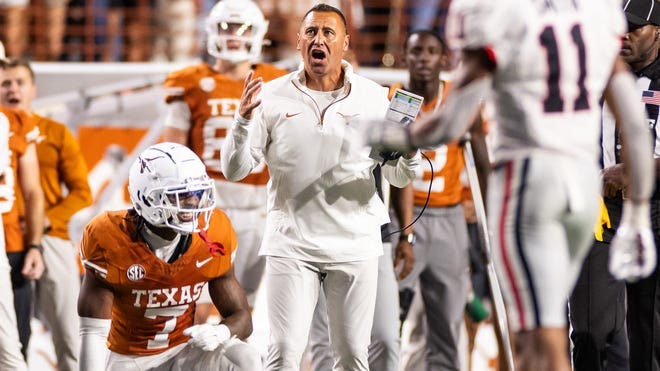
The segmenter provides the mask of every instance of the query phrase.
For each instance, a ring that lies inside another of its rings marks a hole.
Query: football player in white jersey
[[[494,155],[495,164],[488,187],[488,214],[492,233],[493,257],[505,297],[511,328],[515,334],[516,370],[571,370],[567,354],[566,301],[590,242],[598,211],[601,184],[597,159],[600,130],[600,99],[603,95],[614,112],[625,142],[636,144],[623,147],[626,158],[631,160],[627,169],[629,178],[621,227],[612,245],[610,268],[616,277],[634,279],[650,274],[655,266],[655,249],[649,225],[649,200],[654,180],[650,137],[643,111],[639,105],[634,80],[618,53],[625,27],[620,1],[606,0],[597,3],[587,0],[457,0],[451,3],[446,34],[452,46],[462,51],[462,64],[457,73],[454,88],[442,109],[436,115],[414,122],[409,128],[372,126],[367,140],[372,143],[386,143],[386,147],[404,149],[448,142],[465,132],[481,100],[489,94],[496,108]]]

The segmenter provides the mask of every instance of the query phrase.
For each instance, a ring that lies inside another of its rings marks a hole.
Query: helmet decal
[[[189,148],[180,144],[166,142],[153,145],[142,152],[137,158],[131,167],[129,174],[129,193],[135,210],[147,222],[155,226],[165,226],[186,234],[197,232],[208,228],[210,217],[215,205],[215,188],[212,179],[208,177],[204,164]]]

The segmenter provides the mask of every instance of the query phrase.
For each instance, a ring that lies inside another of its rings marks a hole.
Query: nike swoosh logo
[[[200,268],[213,259],[213,257],[210,257],[202,261],[197,260],[196,263],[196,267],[199,268]]]
[[[286,118],[290,118],[298,115],[302,113],[300,112],[296,113],[292,113],[294,114],[286,113],[285,116]]]

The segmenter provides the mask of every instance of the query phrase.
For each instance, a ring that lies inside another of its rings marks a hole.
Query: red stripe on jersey
[[[502,205],[502,209],[500,217],[499,230],[500,247],[503,261],[507,275],[509,279],[513,293],[516,307],[519,313],[520,328],[525,329],[526,320],[524,308],[519,289],[516,283],[514,271],[511,263],[508,258],[507,250],[508,250],[506,235],[506,221],[509,210],[508,208],[510,199],[513,174],[513,162],[508,162],[505,166],[506,173],[505,184],[505,190],[504,199]]]

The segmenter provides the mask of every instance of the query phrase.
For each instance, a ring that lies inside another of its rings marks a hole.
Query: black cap
[[[656,0],[624,0],[623,9],[629,22],[633,24],[642,26],[649,24],[660,26],[660,1]]]

